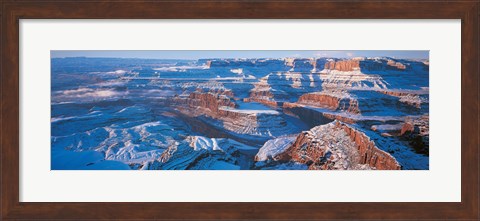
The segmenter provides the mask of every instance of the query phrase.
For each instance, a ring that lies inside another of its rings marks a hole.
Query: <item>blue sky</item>
[[[312,57],[328,57],[345,58],[361,56],[364,57],[379,57],[384,56],[398,58],[423,59],[429,59],[429,51],[397,50],[388,51],[386,50],[347,50],[337,51],[327,50],[323,51],[315,50],[233,50],[166,50],[136,51],[132,50],[128,51],[120,50],[104,50],[100,51],[92,50],[74,50],[70,51],[64,50],[55,50],[51,52],[51,58],[74,57],[100,57],[123,58],[140,58],[163,59],[185,59],[190,60],[204,58],[273,58],[296,57],[303,57],[307,58]]]

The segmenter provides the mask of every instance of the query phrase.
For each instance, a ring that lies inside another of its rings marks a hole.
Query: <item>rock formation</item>
[[[389,170],[397,170],[402,168],[394,157],[378,148],[372,140],[364,133],[352,127],[340,122],[336,121],[328,124],[315,127],[308,131],[302,132],[296,139],[292,145],[288,147],[285,151],[274,157],[280,162],[285,162],[292,161],[308,165],[310,169],[332,170],[339,169],[366,169]]]
[[[250,91],[250,94],[248,98],[244,98],[244,102],[257,102],[262,103],[269,106],[276,107],[277,103],[274,99],[274,95],[271,90],[272,89],[270,85],[268,83],[268,79],[269,75],[266,76],[260,79],[260,81],[254,84],[254,88]]]
[[[198,107],[207,108],[214,112],[215,112],[220,108],[218,107],[225,106],[234,108],[237,106],[236,105],[229,97],[225,95],[221,95],[210,93],[202,93],[194,92],[189,95],[187,99],[185,99],[186,103],[191,107]]]
[[[148,169],[163,170],[180,169],[184,170],[189,169],[195,170],[199,169],[204,170],[236,170],[241,169],[242,166],[249,166],[245,162],[241,162],[244,157],[240,150],[250,147],[230,139],[220,138],[209,138],[201,136],[187,136],[184,141],[178,142],[172,145],[154,162],[148,165],[147,164]]]
[[[348,72],[358,70],[360,70],[360,61],[358,60],[340,60],[336,61],[330,61],[326,63],[325,64],[324,68],[330,70],[334,70]]]
[[[378,92],[385,94],[400,98],[399,99],[399,101],[415,107],[417,108],[421,108],[422,103],[428,103],[428,99],[421,97],[421,94],[418,93],[424,93],[424,91],[416,91],[412,92],[408,91],[395,91],[385,90],[381,90]]]
[[[303,104],[318,107],[328,108],[334,110],[340,110],[345,111],[356,114],[360,113],[358,105],[358,101],[345,92],[339,91],[325,91],[319,92],[309,93],[302,95],[296,103]]]
[[[411,146],[415,149],[416,152],[424,154],[429,154],[429,115],[424,115],[418,118],[407,118],[401,129],[400,134],[403,138],[407,140]]]
[[[396,67],[394,68],[399,69],[403,70],[406,69],[406,66],[403,64],[399,62],[396,62],[392,60],[388,60],[387,62],[387,66],[388,65],[392,67]]]
[[[237,109],[237,105],[232,99],[225,95],[221,95],[210,93],[204,93],[194,92],[185,98],[176,97],[171,101],[177,104],[180,111],[189,116],[207,116],[213,119],[221,121],[221,124],[217,125],[235,133],[266,137],[276,136],[284,133],[288,133],[289,129],[285,121],[280,115],[280,113],[274,110],[249,110]]]

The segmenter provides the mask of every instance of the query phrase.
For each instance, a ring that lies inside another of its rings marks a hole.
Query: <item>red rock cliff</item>
[[[326,63],[324,68],[330,70],[346,71],[350,71],[359,70],[360,68],[360,61],[358,60],[341,60],[339,61],[329,61]]]
[[[277,157],[283,161],[293,161],[309,165],[309,169],[320,169],[324,170],[335,169],[363,169],[368,168],[380,170],[399,170],[401,167],[394,157],[378,148],[372,140],[365,134],[343,123],[337,122],[316,127],[309,131],[306,131],[300,134],[292,145],[288,149]]]
[[[197,91],[192,93],[186,98],[175,98],[171,101],[177,104],[185,105],[188,107],[182,111],[185,113],[188,113],[194,116],[198,115],[205,114],[211,117],[219,119],[244,119],[248,121],[255,122],[257,121],[257,116],[239,112],[227,110],[230,108],[234,110],[238,105],[227,96],[220,94],[206,93],[202,93]]]
[[[310,93],[302,95],[299,99],[297,103],[319,107],[327,108],[335,110],[339,109],[349,111],[347,112],[358,114],[360,112],[357,100],[350,97],[345,97],[337,96],[332,94],[324,93]]]
[[[395,68],[403,70],[406,69],[406,66],[403,64],[399,62],[396,62],[392,60],[388,60],[387,62],[387,66],[388,65],[392,67],[396,67]]]
[[[337,126],[342,128],[350,137],[357,145],[358,150],[361,156],[360,163],[369,165],[379,170],[397,170],[401,169],[401,167],[394,157],[384,151],[380,150],[370,138],[362,132],[358,131],[357,130],[339,122],[336,122]]]
[[[225,106],[234,108],[237,105],[232,101],[231,101],[229,97],[223,95],[219,95],[210,93],[199,93],[195,92],[190,94],[187,100],[186,99],[187,103],[190,107],[198,107],[207,108],[211,110],[212,111],[216,112],[220,106]]]

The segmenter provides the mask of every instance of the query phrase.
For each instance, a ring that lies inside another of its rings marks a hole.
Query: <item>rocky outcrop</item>
[[[258,162],[259,161],[269,161],[271,160],[276,161],[281,160],[277,157],[283,153],[296,139],[297,135],[293,134],[295,135],[292,135],[284,136],[269,140],[266,142],[264,144],[258,151],[256,155],[254,160]]]
[[[310,93],[300,96],[300,97],[297,103],[304,104],[308,104],[319,107],[323,107],[335,110],[339,107],[340,101],[340,99],[336,97],[330,95],[317,93]]]
[[[322,71],[325,67],[325,64],[329,61],[325,58],[318,58],[314,60],[314,68],[313,72],[318,72]]]
[[[334,60],[326,62],[324,68],[328,70],[335,70],[339,71],[348,72],[358,70],[360,69],[360,61],[358,60],[343,60],[333,61]]]
[[[402,125],[400,135],[403,135],[407,133],[411,133],[414,132],[415,128],[415,127],[412,122],[407,122]]]
[[[253,98],[271,99],[274,97],[273,93],[271,92],[267,86],[263,88],[260,86],[259,86],[253,90],[250,91],[250,97]]]
[[[208,60],[210,61],[206,61],[206,63],[205,63],[207,68],[211,68],[212,61]]]
[[[285,120],[281,117],[280,113],[274,110],[249,110],[237,109],[237,105],[232,99],[225,95],[221,95],[210,93],[193,92],[187,97],[182,98],[178,97],[174,98],[171,102],[175,103],[178,110],[191,117],[207,116],[220,122],[210,122],[231,131],[240,134],[247,134],[262,137],[267,137],[276,136],[290,132],[290,128],[288,128]]]
[[[207,108],[214,112],[216,112],[219,108],[219,107],[223,106],[235,108],[236,106],[235,102],[231,100],[228,96],[224,95],[220,95],[211,93],[203,93],[193,92],[195,93],[191,93],[185,101],[190,107],[198,107]]]
[[[323,89],[333,90],[338,89],[363,89],[361,90],[370,89],[368,90],[377,89],[387,89],[388,83],[379,75],[366,74],[361,71],[352,69],[347,71],[344,70],[340,71],[333,69],[325,69],[320,73],[320,77],[322,81],[322,85]]]
[[[405,91],[395,91],[381,90],[380,93],[386,94],[391,96],[398,97],[400,102],[402,102],[415,107],[417,108],[421,108],[422,103],[428,103],[428,99],[426,98],[421,97],[421,95],[417,93],[424,93],[424,91],[415,92]]]
[[[294,62],[293,67],[294,71],[303,72],[309,72],[315,69],[316,63],[314,59],[295,59]]]
[[[209,138],[201,136],[187,136],[184,141],[177,142],[168,147],[156,161],[148,165],[147,164],[148,169],[157,170],[184,170],[188,169],[195,170],[234,170],[245,169],[249,166],[247,162],[241,162],[243,158],[247,158],[240,150],[249,147],[245,145],[230,139],[220,138]]]
[[[270,75],[268,75],[263,77],[258,81],[259,82],[254,83],[254,87],[250,92],[250,97],[264,97],[273,98],[274,95],[273,94],[271,91],[272,88],[271,87],[268,82],[269,80]]]
[[[400,165],[395,159],[395,158],[386,152],[379,149],[375,144],[366,134],[344,124],[337,122],[337,126],[341,127],[350,137],[356,144],[361,157],[360,159],[360,163],[367,164],[377,169],[382,170],[392,170],[401,169]]]
[[[358,106],[358,101],[350,96],[348,93],[339,91],[333,91],[329,92],[317,92],[305,94],[300,97],[297,103],[307,105],[326,108],[334,110],[340,110],[345,111],[356,114],[360,113],[360,110]]]
[[[317,59],[311,58],[285,58],[284,61],[285,66],[293,68],[290,70],[294,71],[301,72],[315,72],[319,66],[317,66]],[[319,69],[323,69],[323,65],[322,67]]]
[[[388,65],[392,67],[396,67],[394,68],[402,70],[406,69],[406,66],[403,64],[402,63],[391,60],[389,60],[387,61],[387,65]]]
[[[388,69],[401,70],[406,70],[406,65],[402,63],[389,59],[385,60],[385,59],[375,61],[369,60],[362,58],[352,58],[354,59],[342,60],[331,60],[325,63],[325,69],[330,70],[335,70],[349,72],[347,71],[366,70],[384,70]]]
[[[375,144],[365,133],[361,132],[356,129],[341,122],[336,121],[329,124],[315,127],[308,131],[302,132],[296,139],[293,144],[282,153],[275,157],[279,160],[284,162],[291,161],[309,165],[309,169],[333,170],[338,169],[366,169],[389,170],[397,170],[402,168],[394,157],[378,148]]]
[[[289,128],[286,121],[281,117],[279,112],[273,111],[268,112],[258,111],[253,112],[240,110],[221,110],[221,115],[225,117],[222,118],[223,122],[223,127],[231,131],[235,132],[239,134],[247,134],[255,136],[264,137],[272,137],[290,133],[292,128]]]
[[[214,118],[227,117],[234,117],[235,113],[230,113],[221,110],[224,108],[236,108],[237,104],[229,97],[225,95],[221,94],[216,94],[209,92],[204,93],[204,92],[197,91],[191,93],[186,97],[181,97],[177,96],[166,103],[169,104],[173,104],[180,110],[184,112],[189,115],[195,116],[202,115],[207,115]]]
[[[287,66],[292,67],[294,67],[294,64],[295,58],[285,58],[284,60],[284,64]]]
[[[400,136],[408,141],[411,147],[418,153],[429,155],[429,115],[424,115],[416,119],[411,118],[407,118],[401,129]]]
[[[277,103],[274,99],[274,95],[271,90],[272,90],[271,86],[268,83],[268,79],[269,75],[266,76],[260,79],[260,81],[254,84],[254,87],[250,92],[249,98],[244,98],[244,102],[257,102],[262,103],[269,106],[276,107]]]
[[[356,123],[358,119],[357,119],[350,117],[336,114],[330,113],[323,113],[322,115],[326,118],[330,119],[331,120],[336,120],[347,123],[352,124]]]
[[[389,70],[402,71],[407,69],[407,65],[398,61],[386,58],[378,58],[374,59],[368,59],[360,61],[360,68],[361,70],[366,72],[373,71],[384,71]]]
[[[228,89],[211,89],[207,92],[214,94],[220,95],[224,95],[228,97],[233,98],[235,97],[232,91]]]

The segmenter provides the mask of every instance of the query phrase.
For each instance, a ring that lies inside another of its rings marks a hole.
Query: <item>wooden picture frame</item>
[[[0,2],[1,12],[0,30],[1,34],[1,174],[1,217],[5,220],[28,219],[44,219],[48,220],[61,219],[187,219],[417,219],[479,219],[479,93],[479,21],[480,3],[476,1],[340,1],[310,1],[306,2],[286,1],[158,1],[122,1],[26,0],[20,1],[7,0]],[[462,58],[461,63],[461,120],[461,202],[435,203],[267,203],[78,203],[35,203],[19,202],[19,28],[19,19],[288,19],[461,19]]]

